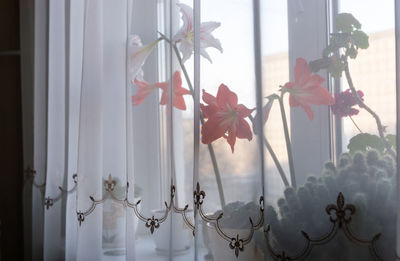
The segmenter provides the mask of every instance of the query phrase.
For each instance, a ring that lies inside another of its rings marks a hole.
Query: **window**
[[[25,104],[24,111],[28,120],[33,106],[33,128],[26,127],[25,164],[34,186],[27,194],[26,222],[32,235],[32,259],[101,260],[263,260],[266,255],[276,259],[283,253],[305,259],[333,258],[369,260],[368,245],[374,255],[387,257],[394,253],[395,196],[396,106],[396,75],[393,1],[383,1],[378,12],[370,13],[377,3],[370,1],[242,1],[233,0],[173,1],[99,0],[49,2],[36,0],[29,21],[34,23],[31,53],[34,67],[25,62],[27,79],[25,93],[34,105]],[[368,247],[354,247],[343,238],[333,237],[337,230],[348,229],[346,237]],[[383,239],[376,243],[372,237],[381,231]],[[316,239],[331,228],[329,237]],[[344,251],[337,251],[334,244],[343,246]],[[345,209],[346,217],[337,213]],[[34,95],[28,92],[33,84]]]

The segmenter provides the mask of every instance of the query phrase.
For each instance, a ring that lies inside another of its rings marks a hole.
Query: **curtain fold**
[[[76,185],[73,179],[73,175],[77,174],[79,129],[80,111],[81,88],[82,78],[83,41],[84,27],[84,11],[85,1],[77,0],[69,0],[66,8],[67,18],[67,45],[68,49],[67,64],[67,77],[69,101],[69,118],[67,119],[69,128],[68,133],[69,135],[68,152],[67,188],[70,192]],[[77,221],[77,199],[76,190],[66,197],[65,231],[65,260],[76,260],[77,240],[77,233],[79,224]]]
[[[64,251],[63,246],[63,239],[65,232],[65,224],[63,224],[65,212],[62,210],[63,204],[54,204],[54,202],[59,196],[61,192],[59,186],[64,187],[64,174],[66,170],[65,151],[66,153],[66,138],[68,135],[66,122],[67,118],[66,109],[66,102],[68,98],[68,93],[66,83],[66,44],[65,1],[49,1],[49,21],[48,66],[48,106],[47,153],[47,169],[45,201],[44,238],[44,260],[53,260],[63,258]]]
[[[103,67],[103,33],[102,29],[103,21],[103,1],[93,0],[87,0],[85,8],[83,55],[83,60],[80,110],[78,152],[78,168],[77,207],[77,212],[83,212],[91,208],[91,203],[90,197],[97,199],[102,198],[103,148],[103,119],[104,111],[103,96],[104,90]],[[102,205],[98,205],[87,219],[78,227],[77,250],[77,260],[100,260],[102,255]]]
[[[125,88],[125,114],[126,124],[125,128],[126,142],[126,180],[127,184],[131,184],[131,186],[127,188],[126,193],[128,193],[127,198],[130,202],[134,202],[135,199],[134,194],[134,186],[135,182],[134,171],[134,145],[133,140],[134,130],[132,106],[132,91],[131,80],[129,76],[129,38],[131,31],[133,0],[126,0],[126,24],[125,47],[125,81],[126,79]],[[136,217],[132,208],[126,208],[125,216],[126,222],[125,240],[126,250],[126,260],[135,260],[136,252],[135,242],[136,236],[137,217]]]
[[[117,182],[114,195],[119,199],[124,199],[126,191],[127,174],[127,126],[126,105],[127,85],[126,67],[127,61],[126,57],[127,47],[127,0],[122,1],[104,0],[103,3],[103,51],[104,61],[102,71],[104,85],[103,108],[103,180],[107,180],[110,177]],[[126,207],[112,200],[108,200],[103,203],[103,248],[107,249],[112,248],[125,248]]]

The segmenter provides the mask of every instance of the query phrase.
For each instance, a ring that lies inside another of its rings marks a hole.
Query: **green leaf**
[[[352,36],[350,33],[333,33],[335,34],[331,34],[330,41],[329,45],[323,50],[323,55],[324,57],[328,57],[331,53],[335,53],[337,51],[341,48],[345,48],[349,46],[350,42],[352,42],[353,41]]]
[[[356,58],[358,53],[357,49],[353,46],[352,46],[346,49],[346,55],[350,57],[351,59],[355,59]]]
[[[355,29],[361,29],[361,25],[359,22],[352,14],[348,13],[341,13],[336,16],[335,21],[336,28],[338,31],[347,32],[347,33],[351,32]]]
[[[344,72],[345,66],[340,60],[336,59],[332,59],[332,61],[329,67],[328,66],[328,71],[332,76],[332,77],[336,78],[340,78],[342,75],[343,70]]]
[[[396,149],[396,135],[392,134],[388,134],[387,136],[386,134],[386,138],[391,146],[395,149]]]
[[[385,147],[382,140],[376,135],[374,135],[366,133],[361,133],[351,138],[349,143],[347,147],[349,150],[349,154],[353,154],[357,151],[362,151],[364,152],[370,149],[375,149],[381,152],[383,152]]]
[[[355,45],[362,49],[367,49],[369,46],[369,42],[368,38],[369,38],[367,34],[362,31],[355,31],[352,33],[352,37]]]

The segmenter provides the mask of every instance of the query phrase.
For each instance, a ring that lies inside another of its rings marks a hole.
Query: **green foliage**
[[[325,207],[329,204],[335,204],[338,195],[341,191],[345,198],[345,204],[354,204],[356,208],[350,226],[354,234],[361,238],[370,239],[378,233],[383,233],[377,242],[377,247],[382,256],[383,260],[392,260],[395,252],[396,224],[396,194],[395,179],[396,167],[391,157],[387,155],[382,156],[374,149],[364,153],[357,152],[352,156],[348,154],[342,154],[336,164],[330,162],[326,163],[321,175],[308,177],[304,185],[297,189],[287,188],[283,197],[278,200],[277,207],[270,206],[265,209],[266,222],[270,225],[272,234],[272,241],[275,248],[285,250],[291,257],[303,249],[305,240],[300,231],[305,231],[313,238],[325,235],[331,226]],[[349,239],[344,236],[343,232],[339,232],[334,239],[326,245],[314,247],[308,260],[372,260],[370,253],[366,247],[356,247]]]
[[[395,151],[396,149],[396,135],[392,134],[388,134],[387,136],[386,134],[386,138],[391,146],[392,146]]]
[[[354,43],[358,48],[362,49],[366,49],[369,47],[369,43],[368,39],[369,39],[368,35],[362,31],[354,31],[352,34],[352,38],[354,42]]]
[[[357,29],[361,29],[361,25],[360,23],[352,14],[348,13],[341,13],[337,15],[335,19],[335,24],[338,31],[341,31],[345,33],[349,33]]]
[[[347,147],[349,150],[349,154],[353,154],[357,151],[361,151],[365,152],[370,149],[375,149],[382,153],[385,148],[385,146],[382,140],[376,135],[371,134],[367,133],[361,133],[351,138],[349,143]]]
[[[323,56],[332,58],[331,62],[327,68],[330,73],[336,78],[341,77],[344,69],[344,61],[348,58],[354,59],[357,57],[359,49],[367,49],[369,46],[369,42],[368,35],[361,30],[361,24],[352,14],[348,13],[341,13],[336,16],[335,22],[336,28],[338,32],[331,34],[330,38],[330,42],[328,46],[323,50]]]
[[[343,70],[344,72],[345,67],[344,63],[340,60],[333,57],[332,56],[331,61],[332,61],[328,68],[328,72],[334,77],[336,78],[340,78],[342,75]]]
[[[371,149],[374,149],[380,152],[380,153],[384,153],[386,148],[384,143],[380,137],[379,136],[367,133],[361,133],[351,138],[347,147],[349,149],[349,153],[353,155],[355,152],[360,151],[365,152]],[[386,137],[387,140],[392,146],[395,150],[396,139],[396,136],[389,133]]]

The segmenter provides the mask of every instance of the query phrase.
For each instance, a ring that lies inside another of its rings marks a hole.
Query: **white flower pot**
[[[169,250],[172,244],[172,252],[173,256],[187,254],[192,246],[193,236],[192,232],[186,225],[181,215],[171,211],[167,219],[162,223],[161,223],[159,228],[154,230],[153,238],[155,242],[156,248],[156,252],[161,255],[168,256],[169,254]],[[163,216],[166,210],[154,210],[153,213],[156,218],[159,218]],[[190,216],[193,216],[193,210],[189,210],[187,211]],[[171,228],[171,215],[173,216],[172,229]],[[192,218],[189,219],[192,220]]]
[[[239,251],[239,255],[237,258],[235,255],[235,250],[229,247],[229,242],[222,238],[217,232],[214,226],[210,223],[206,223],[206,227],[207,247],[210,248],[214,261],[264,261],[264,255],[261,250],[257,248],[253,238],[250,243],[244,246],[244,251]],[[241,238],[247,237],[249,233],[249,229],[222,229],[226,234],[232,237],[236,237],[237,233],[239,236]]]

